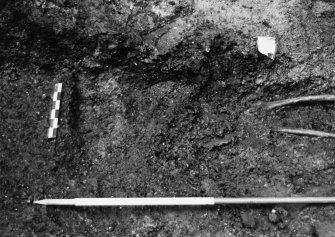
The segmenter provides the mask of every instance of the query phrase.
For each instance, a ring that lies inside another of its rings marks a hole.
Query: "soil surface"
[[[335,132],[335,108],[333,103],[305,103],[268,111],[262,110],[262,103],[306,95],[332,94],[335,86],[335,2],[311,0],[157,0],[153,1],[135,0],[0,0],[0,236],[204,236],[213,237],[248,236],[335,236],[335,205],[274,205],[242,206],[119,208],[76,208],[35,206],[32,201],[46,198],[200,196],[207,197],[300,196],[335,196],[335,140],[280,133],[274,130],[278,127],[301,128]],[[54,85],[63,82],[58,139],[46,139]],[[256,36],[274,36],[278,42],[278,52],[274,61],[257,52]]]

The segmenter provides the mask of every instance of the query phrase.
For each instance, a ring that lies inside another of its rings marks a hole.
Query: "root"
[[[264,104],[265,109],[270,110],[279,107],[288,105],[293,104],[304,102],[324,102],[335,101],[335,95],[316,95],[314,96],[309,96],[299,97],[282,100],[277,101],[273,102],[269,102]]]
[[[288,133],[300,135],[313,136],[329,138],[334,138],[335,140],[335,134],[331,133],[324,132],[320,131],[305,129],[296,129],[282,128],[278,128],[274,130],[276,131],[286,133]]]

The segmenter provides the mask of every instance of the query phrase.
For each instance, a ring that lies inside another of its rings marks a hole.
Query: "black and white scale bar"
[[[60,107],[60,103],[62,87],[62,83],[56,83],[55,86],[53,96],[53,101],[51,113],[50,118],[50,126],[48,130],[48,138],[56,138],[57,131],[58,125],[59,113]]]

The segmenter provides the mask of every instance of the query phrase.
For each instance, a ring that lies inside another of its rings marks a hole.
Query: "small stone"
[[[276,211],[276,210],[273,209],[269,214],[268,217],[270,221],[270,222],[275,223],[277,223],[279,221],[279,217]]]
[[[44,100],[48,97],[47,96],[46,94],[42,94],[41,98]]]
[[[302,221],[307,221],[311,218],[307,215],[303,216],[301,218]]]
[[[315,236],[322,237],[320,236],[324,237],[324,235],[316,235],[315,230],[309,223],[307,223],[296,221],[292,221],[287,228],[288,229],[290,230],[291,234],[290,236],[299,236],[304,237],[302,236],[311,237]]]
[[[317,235],[315,236],[324,237],[335,237],[335,223],[325,222],[321,223],[320,223],[315,226],[315,230]]]
[[[296,180],[296,185],[303,186],[305,182],[303,178],[300,178]]]
[[[287,210],[282,207],[277,207],[276,209],[277,213],[279,213],[281,218],[287,217],[289,213],[288,212]]]
[[[108,45],[108,49],[110,49],[111,50],[116,48],[118,46],[116,44],[112,44],[112,43]]]
[[[244,226],[251,228],[255,228],[257,225],[257,223],[254,215],[251,213],[242,212],[241,215],[241,220]]]
[[[76,183],[76,181],[74,180],[69,180],[69,185],[70,187],[74,187]]]

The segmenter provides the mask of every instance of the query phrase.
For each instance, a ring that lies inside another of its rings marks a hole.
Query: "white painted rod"
[[[34,204],[47,205],[59,205],[82,206],[188,206],[211,205],[217,205],[246,204],[262,204],[297,203],[335,203],[335,197],[261,197],[239,198],[224,198],[202,197],[156,197],[151,198],[86,198],[64,199],[46,199],[38,201],[34,201]]]
[[[175,197],[177,198],[171,197],[157,197],[155,198],[86,198],[64,199],[46,199],[34,202],[35,204],[48,205],[64,205],[85,206],[162,206],[185,205],[214,205],[214,198],[208,197]]]

